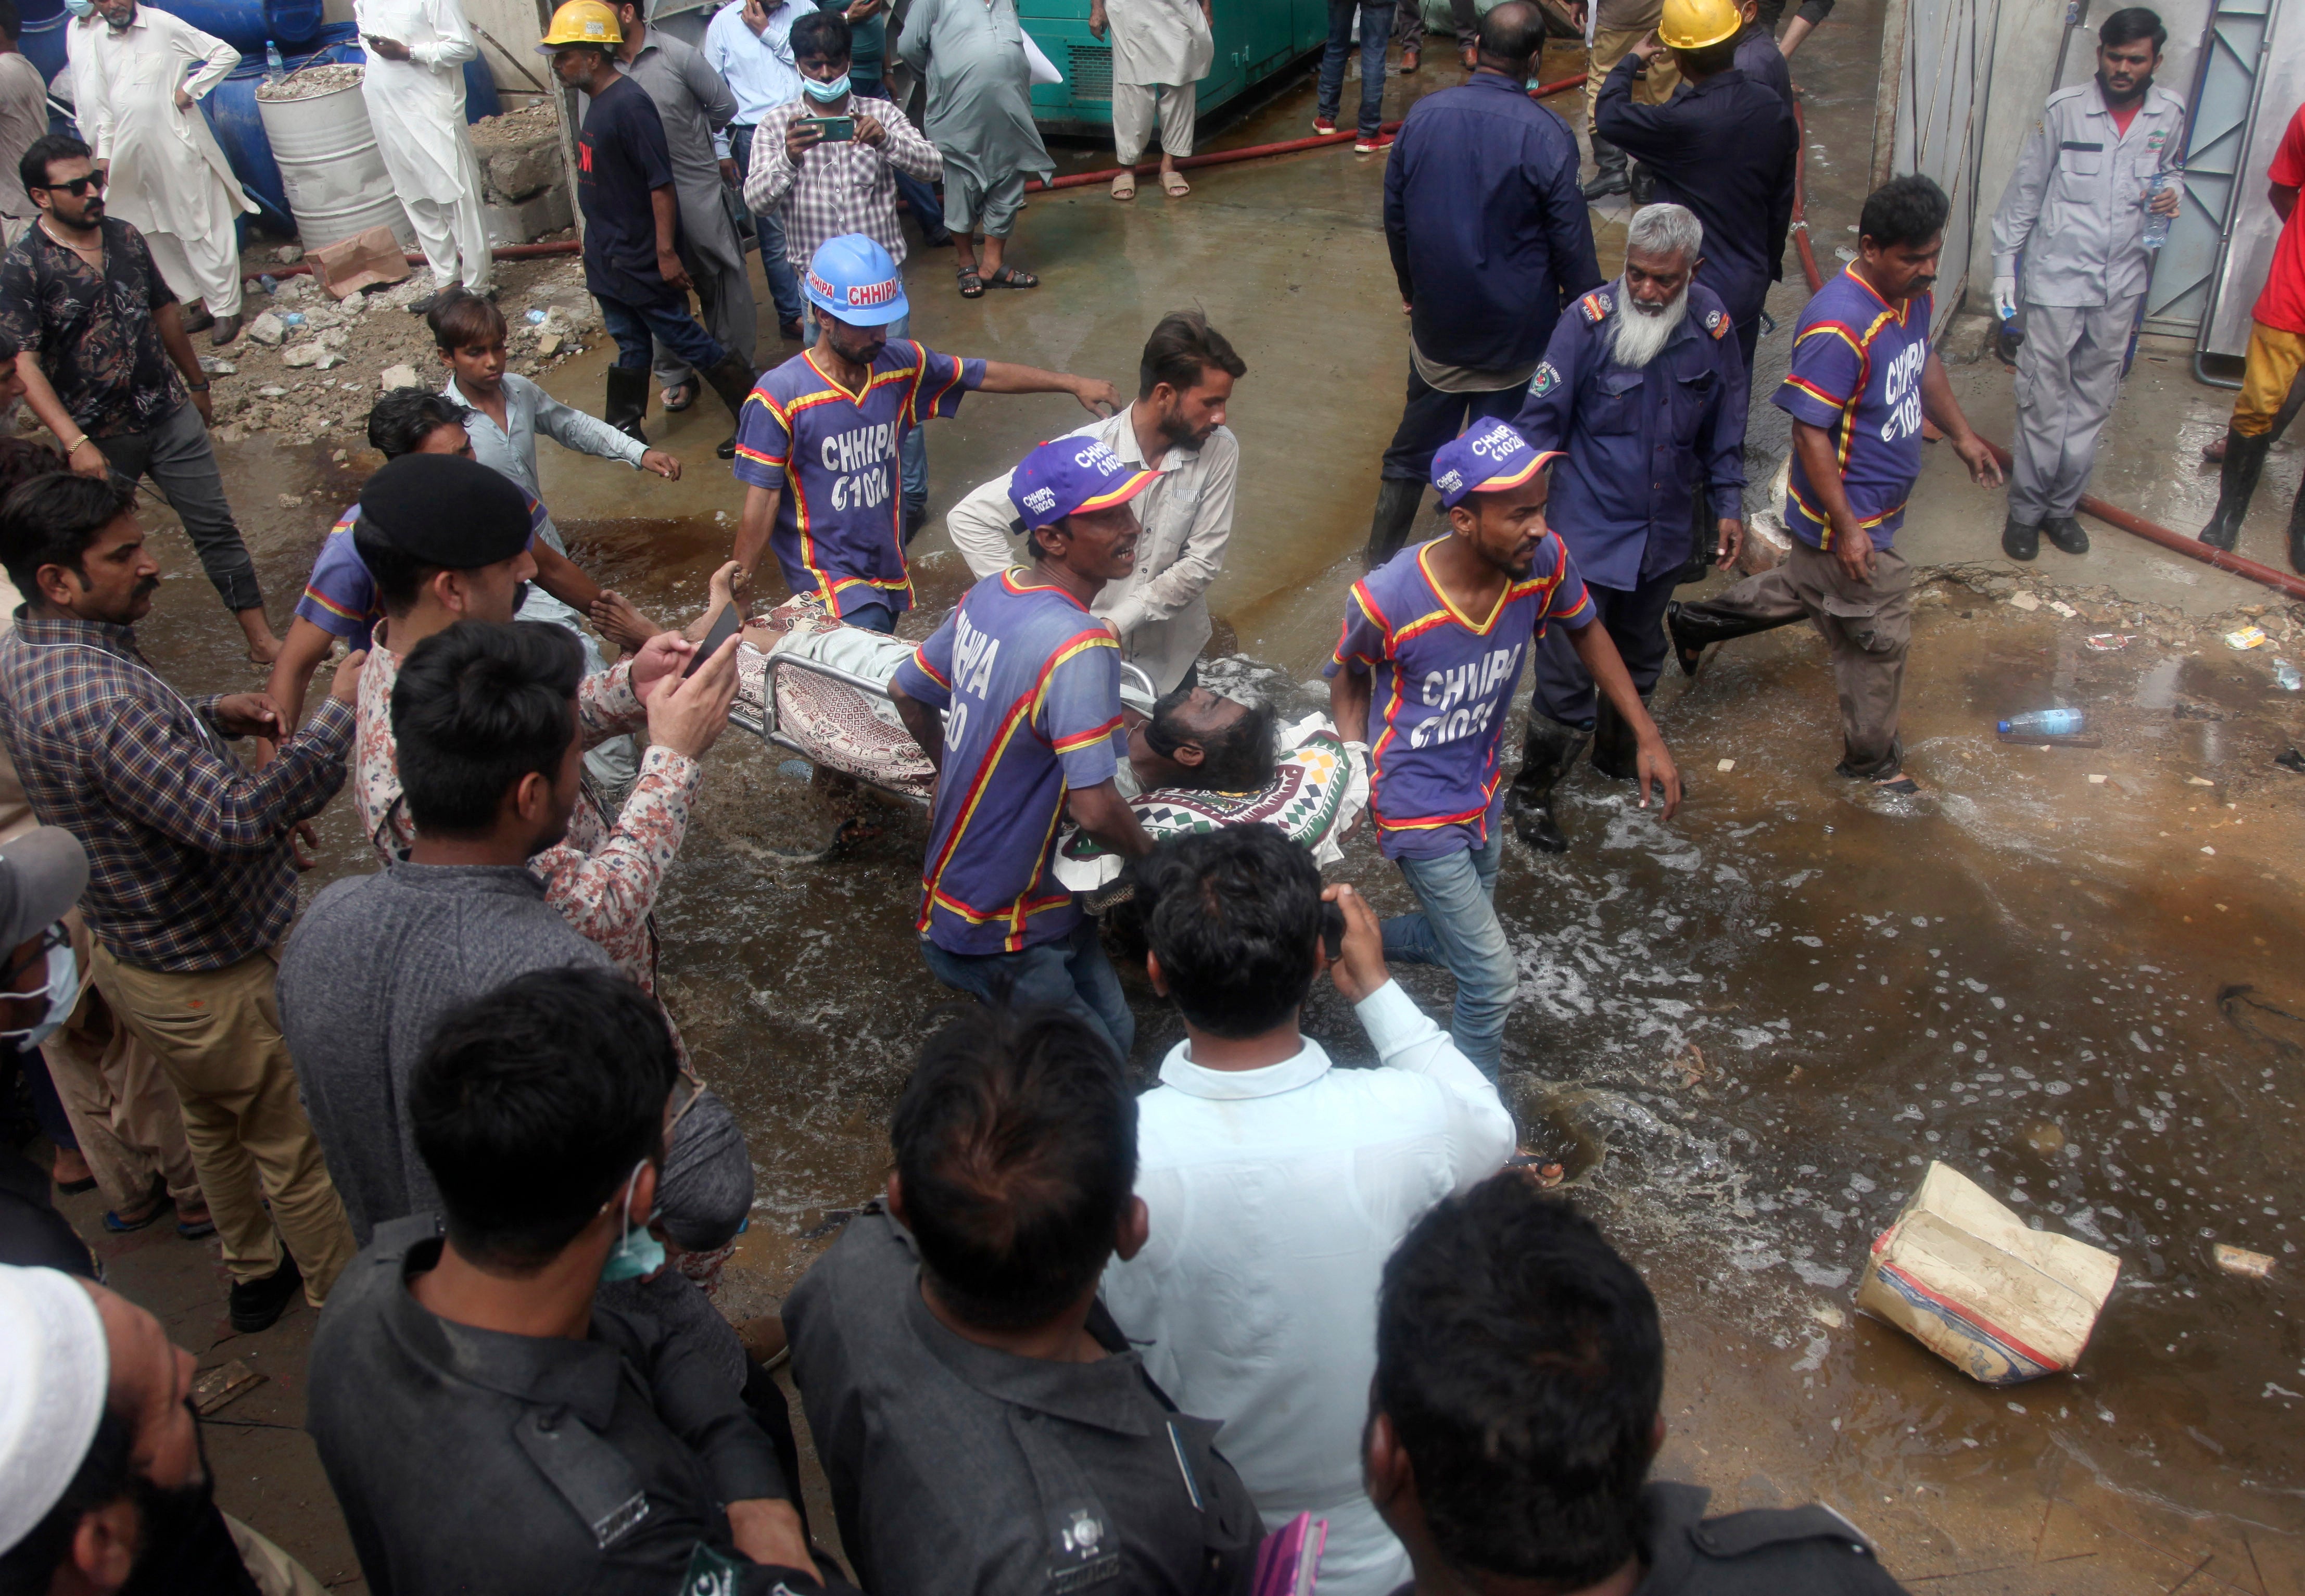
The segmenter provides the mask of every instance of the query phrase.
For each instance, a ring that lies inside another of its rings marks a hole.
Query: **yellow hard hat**
[[[566,0],[553,13],[550,27],[537,48],[539,54],[549,54],[560,47],[571,45],[621,46],[621,30],[614,10],[602,0]]]
[[[1741,9],[1735,0],[1665,0],[1657,35],[1663,45],[1675,49],[1698,49],[1732,38],[1743,27]]]

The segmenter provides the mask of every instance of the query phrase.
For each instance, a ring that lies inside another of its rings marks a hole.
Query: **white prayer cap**
[[[0,1551],[13,1549],[43,1519],[63,1496],[86,1454],[105,1410],[110,1376],[106,1336],[94,1300],[77,1279],[54,1269],[0,1266]]]

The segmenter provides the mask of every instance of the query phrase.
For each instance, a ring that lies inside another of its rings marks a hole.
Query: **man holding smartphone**
[[[895,208],[900,177],[910,179],[923,191],[942,172],[939,153],[894,106],[880,101],[870,110],[860,106],[852,71],[852,32],[849,23],[836,13],[805,15],[790,27],[790,42],[803,91],[800,98],[763,115],[744,191],[745,204],[759,216],[773,216],[793,271],[804,275],[819,247],[830,238],[855,233],[872,239],[900,267],[908,250]],[[909,540],[924,517],[928,489],[925,438],[916,429],[906,436],[901,462],[905,536]],[[908,317],[888,324],[890,337],[906,336]],[[803,308],[804,341],[813,342],[811,313]]]

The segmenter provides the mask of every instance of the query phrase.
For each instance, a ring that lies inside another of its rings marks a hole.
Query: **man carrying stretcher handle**
[[[982,578],[895,676],[890,693],[905,726],[938,768],[918,928],[929,968],[946,984],[991,1000],[1002,996],[1062,1007],[1093,1024],[1125,1061],[1134,1038],[1134,1020],[1091,921],[1052,871],[1059,819],[1066,815],[1105,845],[1131,858],[1150,852],[1150,839],[1116,785],[1121,719],[1118,636],[1089,609],[1104,585],[1133,573],[1139,525],[1129,502],[1154,480],[1151,469],[1127,467],[1100,440],[1073,437],[1039,445],[1013,472],[1009,494],[1026,526],[1033,565]]]

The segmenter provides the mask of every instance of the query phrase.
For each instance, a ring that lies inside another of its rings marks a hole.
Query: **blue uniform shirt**
[[[1508,712],[1532,642],[1554,620],[1578,630],[1592,621],[1595,609],[1569,553],[1556,535],[1542,539],[1528,576],[1509,581],[1487,616],[1470,617],[1457,608],[1427,564],[1433,543],[1412,546],[1354,585],[1348,598],[1340,637],[1324,676],[1348,670],[1373,677],[1368,734],[1373,768],[1371,810],[1383,858],[1436,858],[1484,845],[1501,804],[1500,751]]]
[[[1877,549],[1890,548],[1922,462],[1922,380],[1927,357],[1934,296],[1924,293],[1892,308],[1851,270],[1845,269],[1812,297],[1799,318],[1787,377],[1773,401],[1794,418],[1831,432],[1850,509]],[[1793,454],[1785,522],[1791,534],[1821,550],[1832,548],[1832,530],[1796,449]]]
[[[1566,300],[1602,282],[1586,206],[1578,185],[1578,152],[1575,136],[1558,115],[1532,102],[1519,81],[1484,70],[1461,85],[1425,96],[1412,107],[1391,148],[1384,177],[1384,226],[1402,298],[1411,304],[1411,331],[1417,349],[1428,361],[1485,371],[1525,372],[1540,358]]]
[[[1113,734],[1120,724],[1118,645],[1107,627],[1070,595],[1012,569],[979,581],[893,679],[907,698],[948,711],[923,881],[919,929],[940,949],[966,956],[1012,952],[1070,935],[1082,913],[1050,868],[1066,794],[1109,782],[1118,770]]]
[[[898,615],[912,603],[897,489],[898,454],[906,435],[927,418],[953,416],[965,392],[982,386],[984,361],[940,354],[907,339],[890,339],[875,360],[863,394],[850,394],[819,368],[809,351],[761,376],[739,413],[733,473],[741,483],[781,489],[770,543],[793,593],[817,593],[834,615],[845,615],[864,604],[882,604]]]
[[[1514,424],[1533,449],[1565,452],[1553,467],[1546,519],[1565,542],[1586,582],[1624,591],[1684,565],[1689,553],[1695,495],[1708,488],[1714,517],[1742,518],[1742,452],[1748,410],[1747,375],[1726,310],[1708,289],[1692,283],[1683,322],[1646,369],[1623,366],[1610,352],[1619,318],[1635,312],[1617,310],[1620,285],[1605,286],[1581,297],[1559,324]]]
[[[1782,278],[1784,246],[1790,220],[1799,135],[1790,105],[1776,92],[1732,68],[1694,86],[1683,84],[1663,106],[1637,106],[1631,97],[1637,57],[1629,54],[1612,72],[1596,98],[1597,132],[1649,168],[1655,179],[1654,200],[1680,204],[1694,213],[1704,226],[1703,259],[1696,280],[1716,293],[1736,323],[1747,323],[1760,314],[1770,284]]]

